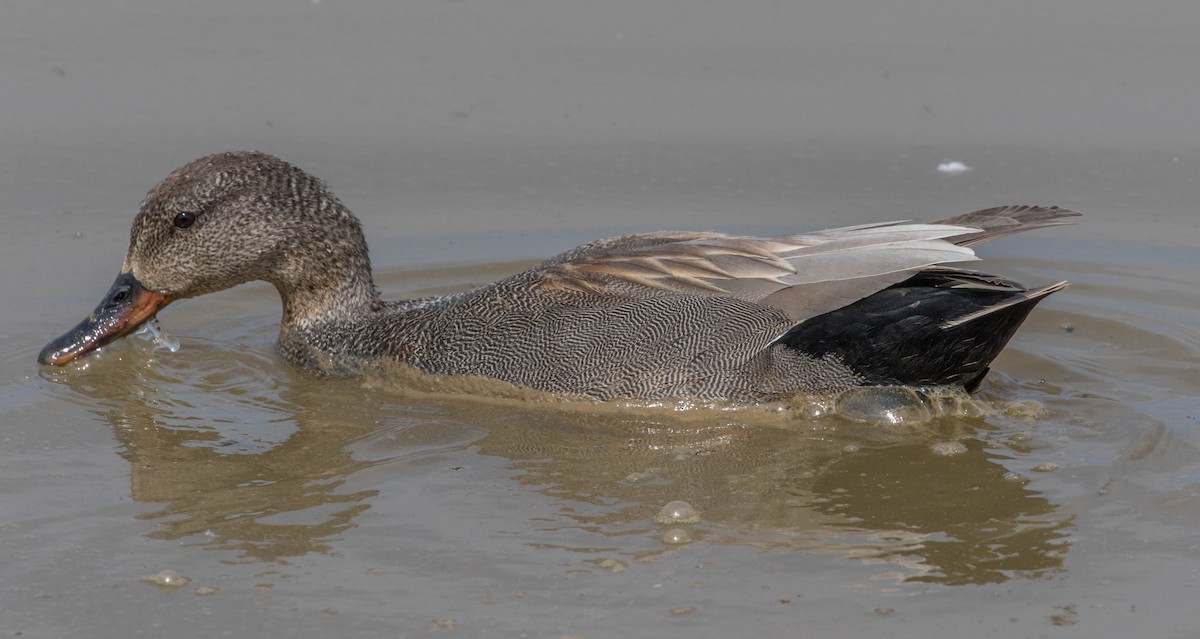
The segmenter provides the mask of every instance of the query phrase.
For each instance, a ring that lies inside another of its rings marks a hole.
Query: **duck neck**
[[[319,244],[316,251],[310,246],[286,251],[282,264],[272,281],[281,295],[283,306],[282,326],[294,328],[312,328],[320,325],[353,323],[365,319],[378,312],[381,307],[380,296],[373,282],[371,266],[365,241],[360,232]]]

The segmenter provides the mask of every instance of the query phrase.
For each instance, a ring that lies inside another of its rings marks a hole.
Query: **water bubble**
[[[1004,408],[1004,412],[1011,416],[1028,421],[1034,420],[1047,412],[1044,406],[1040,403],[1034,400],[1021,400],[1007,403]]]
[[[692,541],[691,537],[687,530],[679,528],[674,528],[665,532],[662,538],[665,543],[672,544],[685,544]]]
[[[172,569],[166,569],[153,575],[147,575],[142,577],[142,581],[153,583],[157,585],[173,588],[180,587],[190,582],[189,578]]]
[[[933,418],[929,407],[920,394],[912,389],[901,387],[863,387],[849,390],[840,395],[837,400],[837,411],[846,418],[863,423],[886,425],[893,425],[928,422]]]
[[[675,500],[668,503],[664,506],[654,518],[655,522],[661,524],[673,524],[678,523],[687,524],[691,524],[699,522],[701,518],[693,506],[684,501]]]
[[[968,452],[967,446],[960,442],[939,442],[932,445],[932,451],[935,455],[946,456],[952,456],[962,454]]]
[[[606,558],[597,563],[599,567],[610,571],[614,573],[625,572],[628,568],[628,564],[619,560],[610,558]]]
[[[1030,480],[1019,472],[1009,471],[1004,474],[1003,477],[1006,481],[1022,484],[1027,484]]]
[[[829,413],[829,408],[825,405],[814,401],[810,401],[797,408],[796,411],[800,418],[812,420],[821,418]]]

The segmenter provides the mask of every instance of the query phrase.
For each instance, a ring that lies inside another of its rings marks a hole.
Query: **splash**
[[[178,351],[180,347],[179,341],[164,330],[159,325],[158,319],[155,317],[148,321],[139,329],[133,335],[138,338],[149,341],[153,344],[153,350],[157,350],[161,348],[173,353]]]

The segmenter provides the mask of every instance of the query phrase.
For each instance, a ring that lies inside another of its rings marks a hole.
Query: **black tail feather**
[[[783,344],[817,357],[833,354],[865,378],[866,384],[919,386],[962,385],[969,391],[977,389],[992,363],[1036,304],[1066,283],[1028,290],[1013,282],[981,274],[946,269],[926,271],[846,307],[802,322],[781,338]]]

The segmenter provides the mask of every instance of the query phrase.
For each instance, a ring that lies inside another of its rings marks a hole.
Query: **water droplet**
[[[154,345],[154,349],[163,348],[171,352],[177,352],[180,347],[178,340],[173,337],[160,327],[157,318],[152,318],[143,325],[134,335],[144,339],[150,339]]]
[[[688,502],[676,500],[668,503],[664,506],[654,518],[655,522],[661,524],[673,524],[678,523],[687,524],[691,524],[699,522],[701,518],[697,511]]]

